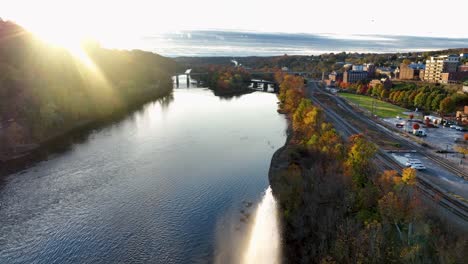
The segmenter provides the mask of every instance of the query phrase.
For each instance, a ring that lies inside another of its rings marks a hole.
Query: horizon
[[[365,0],[357,5],[353,2],[339,0],[331,6],[326,2],[311,3],[304,0],[293,0],[286,6],[275,4],[265,0],[253,1],[242,0],[225,2],[221,5],[213,0],[209,0],[155,3],[147,0],[127,1],[103,1],[95,2],[88,0],[67,2],[51,0],[32,3],[24,0],[8,1],[4,4],[2,18],[15,22],[46,41],[63,47],[75,49],[83,39],[94,39],[104,47],[122,49],[140,49],[155,52],[162,50],[161,54],[170,57],[187,55],[187,53],[168,52],[164,44],[150,46],[142,41],[147,38],[181,32],[207,32],[256,34],[260,36],[272,34],[280,36],[314,36],[323,39],[341,41],[369,41],[386,42],[387,45],[394,46],[392,42],[403,39],[407,41],[404,46],[395,47],[396,52],[409,50],[414,51],[423,51],[461,47],[468,47],[468,32],[461,27],[456,27],[466,22],[462,15],[454,15],[449,12],[437,12],[437,19],[426,19],[438,5],[400,0],[396,0],[384,9],[376,7],[372,1]],[[310,49],[293,47],[292,54],[315,55],[329,52],[366,52],[387,53],[389,49],[383,47],[376,49],[343,45],[338,49],[325,50],[316,48]],[[458,6],[460,11],[468,7],[468,3],[458,0],[446,0],[444,6]],[[287,52],[271,52],[245,55],[272,56]],[[450,42],[447,46],[431,45],[431,40]],[[221,51],[205,52],[195,56],[215,55]],[[419,39],[426,39],[428,43],[419,43]],[[239,56],[238,52],[229,55]],[[398,14],[405,12],[403,18]]]

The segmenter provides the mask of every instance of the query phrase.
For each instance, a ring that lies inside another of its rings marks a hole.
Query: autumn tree
[[[371,159],[375,154],[377,150],[376,146],[366,140],[362,134],[358,134],[350,137],[349,141],[351,145],[346,162],[345,162],[348,173],[352,178],[353,182],[356,187],[363,187],[368,181],[373,172],[372,168]]]
[[[414,185],[416,182],[416,170],[412,168],[404,168],[402,174],[402,182],[408,185]]]
[[[455,104],[453,100],[449,97],[448,97],[444,99],[440,102],[439,109],[439,111],[442,113],[451,113],[455,111]]]

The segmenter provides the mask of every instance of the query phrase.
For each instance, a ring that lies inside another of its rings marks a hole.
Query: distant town
[[[338,65],[342,65],[342,69],[331,72],[328,76],[322,75],[322,79],[329,88],[340,88],[343,90],[350,90],[362,94],[363,90],[379,88],[381,87],[388,91],[397,84],[403,86],[408,83],[412,83],[420,85],[431,84],[451,86],[453,90],[460,94],[464,94],[468,93],[468,53],[455,54],[432,56],[423,63],[420,61],[412,61],[404,56],[398,57],[404,61],[397,67],[377,67],[374,63],[358,64],[354,64],[341,62],[337,62]],[[455,120],[462,125],[468,123],[468,106],[459,105],[453,110],[461,110],[455,112]],[[428,112],[432,110],[444,114],[450,114],[445,111],[440,111],[440,99],[434,107],[420,107]],[[396,99],[392,100],[390,92],[381,96],[379,92],[378,97],[396,103]],[[428,96],[427,100],[438,100],[433,96]],[[412,106],[411,104],[405,105],[405,107]],[[466,99],[461,101],[465,103]],[[419,105],[412,105],[416,107]]]
[[[462,53],[459,55],[449,55],[431,56],[424,65],[421,61],[415,62],[405,58],[401,64],[397,68],[387,67],[376,67],[373,63],[369,63],[360,65],[355,65],[343,62],[335,63],[343,66],[342,71],[333,71],[328,77],[326,81],[328,86],[339,86],[343,83],[356,83],[360,81],[372,80],[375,84],[380,81],[389,85],[388,79],[422,81],[433,83],[450,84],[460,83],[468,80],[468,53]],[[376,76],[384,77],[375,81]]]

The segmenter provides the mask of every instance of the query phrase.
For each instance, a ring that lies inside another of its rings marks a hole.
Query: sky
[[[91,37],[107,43],[124,43],[131,46],[133,37],[150,36],[157,33],[187,30],[202,30],[207,29],[270,32],[331,34],[345,37],[360,34],[402,35],[459,38],[468,38],[467,24],[468,20],[463,12],[468,9],[468,0],[446,0],[442,1],[414,0],[396,0],[386,1],[364,0],[336,0],[332,1],[302,0],[277,1],[267,0],[238,0],[234,1],[214,0],[162,0],[99,0],[61,1],[53,0],[29,1],[23,0],[0,0],[0,18],[12,20],[43,37],[55,41],[72,41],[78,38]]]

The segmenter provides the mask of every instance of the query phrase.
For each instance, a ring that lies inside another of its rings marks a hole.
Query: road
[[[366,126],[379,131],[381,135],[399,143],[402,147],[415,150],[417,155],[430,161],[431,168],[426,172],[418,171],[418,187],[423,193],[445,209],[451,212],[460,219],[468,224],[468,204],[464,201],[453,196],[453,193],[466,198],[468,195],[468,185],[466,181],[458,177],[467,177],[466,172],[461,170],[455,166],[436,157],[427,152],[427,150],[393,133],[393,132],[362,115],[355,112],[353,108],[342,99],[332,95],[327,94],[337,105],[340,108],[353,115],[355,119],[362,123]],[[313,103],[321,107],[324,111],[327,118],[344,137],[348,137],[353,134],[364,133],[358,127],[352,124],[345,118],[318,99],[313,95],[320,94],[326,94],[318,87],[317,82],[309,81],[307,88],[307,94]],[[379,148],[376,158],[376,163],[379,168],[383,170],[391,169],[400,172],[403,168],[402,164],[396,160],[396,158],[383,149]],[[461,188],[452,188],[456,186],[443,185],[441,180],[440,173],[445,171],[458,181],[456,187],[463,187]]]

